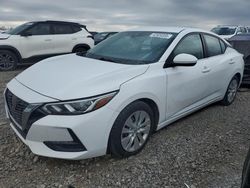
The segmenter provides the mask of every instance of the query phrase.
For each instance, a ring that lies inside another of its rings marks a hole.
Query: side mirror
[[[193,66],[197,63],[198,59],[194,56],[189,54],[182,53],[184,54],[180,54],[176,56],[175,57],[173,61],[174,65],[177,66]]]
[[[24,32],[20,34],[21,36],[25,37],[32,36],[32,34],[28,32]]]

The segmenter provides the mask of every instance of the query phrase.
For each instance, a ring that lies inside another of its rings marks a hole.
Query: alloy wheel
[[[123,127],[121,134],[121,143],[124,150],[128,152],[133,152],[138,150],[143,146],[147,139],[149,135],[151,126],[151,122],[150,117],[148,113],[144,111],[136,111],[128,117]]]
[[[0,69],[3,70],[9,70],[13,68],[15,64],[15,59],[10,54],[6,53],[1,53],[0,51]]]
[[[238,83],[237,79],[233,79],[230,84],[229,86],[227,96],[228,94],[227,98],[228,96],[228,101],[231,103],[234,99],[236,95],[238,87]]]

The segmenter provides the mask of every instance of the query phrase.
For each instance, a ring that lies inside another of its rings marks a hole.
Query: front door
[[[197,64],[193,66],[188,67],[180,66],[166,68],[165,70],[167,78],[167,110],[166,115],[167,119],[173,118],[184,113],[189,110],[196,107],[206,101],[204,101],[207,96],[207,89],[208,81],[204,72],[204,55],[203,46],[200,34],[190,34],[183,38],[174,50],[168,59],[168,63],[171,62],[176,55],[184,53],[193,55],[198,58]]]

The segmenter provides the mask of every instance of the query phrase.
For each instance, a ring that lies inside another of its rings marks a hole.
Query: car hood
[[[133,78],[146,72],[149,65],[131,65],[119,64],[77,56],[75,53],[70,55],[58,56],[44,60],[34,65],[18,75],[15,79],[23,85],[40,94],[59,100],[68,100],[88,97],[98,95],[109,92],[114,91],[119,89],[121,84]]]
[[[10,35],[5,33],[0,33],[0,40],[7,39],[11,36]]]

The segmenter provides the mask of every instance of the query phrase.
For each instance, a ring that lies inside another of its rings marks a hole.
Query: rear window
[[[73,33],[76,33],[82,30],[79,26],[72,25],[74,26],[72,26]]]
[[[205,40],[207,48],[207,53],[209,54],[207,54],[209,57],[218,55],[222,54],[221,45],[219,39],[215,37],[208,35],[204,35]]]
[[[71,25],[63,24],[53,24],[53,33],[56,34],[70,34],[74,33],[73,29],[72,29]]]

